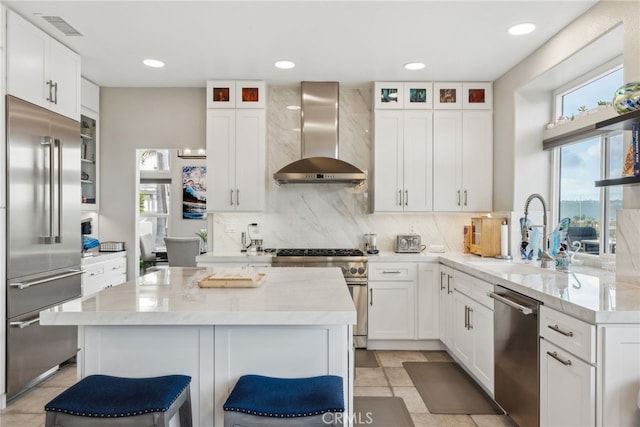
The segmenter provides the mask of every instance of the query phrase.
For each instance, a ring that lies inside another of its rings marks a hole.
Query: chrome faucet
[[[547,206],[545,201],[540,194],[535,193],[530,195],[527,199],[525,203],[524,212],[524,223],[523,227],[526,228],[526,224],[527,220],[528,212],[530,202],[534,199],[539,199],[542,205],[543,209],[543,250],[541,262],[541,268],[549,268],[555,261],[553,257],[549,252],[548,248],[547,235]],[[528,239],[527,234],[528,234],[526,230],[522,230],[523,236]]]

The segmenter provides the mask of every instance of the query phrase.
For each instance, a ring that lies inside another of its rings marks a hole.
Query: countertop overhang
[[[154,272],[112,288],[45,310],[40,313],[40,323],[44,325],[352,325],[356,323],[356,311],[344,279],[339,268],[264,268],[266,275],[262,285],[256,288],[199,288],[196,280],[219,269],[214,268],[172,267]]]

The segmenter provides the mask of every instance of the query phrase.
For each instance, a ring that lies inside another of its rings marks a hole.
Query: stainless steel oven
[[[272,260],[273,267],[340,267],[355,305],[357,316],[357,323],[354,327],[353,334],[355,348],[367,348],[367,322],[368,310],[367,303],[368,281],[368,263],[367,258],[361,250],[357,249],[278,249]]]

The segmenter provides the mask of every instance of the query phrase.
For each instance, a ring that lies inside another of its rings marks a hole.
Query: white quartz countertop
[[[493,284],[503,286],[537,300],[550,307],[590,323],[640,323],[640,286],[616,282],[615,273],[592,267],[570,265],[570,272],[558,272],[553,269],[542,269],[536,265],[526,264],[519,260],[507,261],[490,258],[483,258],[473,255],[457,253],[447,253],[440,256],[441,263]]]
[[[81,258],[81,265],[85,266],[92,264],[106,261],[119,258],[126,257],[126,251],[112,252],[106,252],[90,251],[91,256]]]
[[[254,288],[199,288],[197,280],[216,271],[220,272],[220,268],[173,267],[150,273],[140,278],[52,308],[41,312],[40,323],[44,325],[339,325],[356,324],[356,311],[340,268],[256,268],[256,272],[262,272],[266,274],[261,286]]]

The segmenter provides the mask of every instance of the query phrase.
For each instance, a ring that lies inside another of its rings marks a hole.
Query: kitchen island
[[[80,352],[78,356],[79,377],[95,374],[138,377],[172,374],[190,375],[194,426],[218,426],[223,424],[223,404],[239,377],[246,373],[290,378],[323,375],[337,375],[343,377],[346,411],[352,413],[353,370],[352,327],[356,320],[356,313],[341,271],[336,268],[267,268],[261,285],[254,288],[200,288],[196,282],[206,275],[220,271],[215,268],[172,268],[154,272],[119,286],[41,312],[41,325],[79,325]]]

